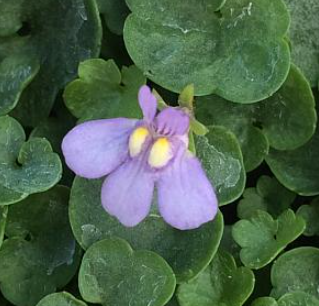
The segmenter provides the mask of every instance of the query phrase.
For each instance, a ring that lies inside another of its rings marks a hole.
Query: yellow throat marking
[[[140,128],[135,129],[133,133],[131,135],[129,141],[129,148],[130,156],[133,157],[137,156],[142,150],[143,146],[144,142],[145,144],[146,139],[149,135],[150,134],[147,128],[143,127],[138,127]]]
[[[170,142],[166,139],[168,138],[161,137],[163,138],[158,138],[153,145],[150,151],[150,156],[149,154],[148,162],[151,167],[158,168],[165,166],[168,163],[172,157],[171,147]]]

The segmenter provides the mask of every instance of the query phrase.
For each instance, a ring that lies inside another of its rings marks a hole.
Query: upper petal
[[[148,214],[151,206],[154,187],[154,182],[152,174],[148,169],[145,160],[145,154],[142,154],[142,156],[128,160],[114,172],[107,177],[102,187],[102,191],[101,198],[103,207],[110,215],[114,216],[124,225],[128,227],[134,226],[141,222]]]
[[[167,223],[178,229],[184,230],[197,228],[203,224],[214,219],[218,209],[218,203],[216,195],[211,184],[207,178],[205,173],[201,166],[199,160],[186,151],[183,155],[176,157],[172,164],[163,171],[158,181],[158,199],[159,211]]]
[[[186,134],[189,128],[190,120],[189,115],[184,111],[180,109],[171,107],[168,107],[160,112],[156,118],[155,122],[156,126],[156,130],[160,133],[166,135],[182,135]]]
[[[66,163],[77,175],[88,178],[98,178],[104,176],[112,171],[122,163],[128,157],[128,140],[131,132],[136,125],[137,120],[119,118],[115,119],[109,119],[88,121],[77,126],[70,131],[64,138],[62,144],[62,149]]]
[[[157,102],[156,98],[152,93],[149,87],[145,85],[140,88],[138,96],[139,103],[142,110],[144,116],[144,120],[147,122],[151,122],[153,121],[156,114],[157,106]]]

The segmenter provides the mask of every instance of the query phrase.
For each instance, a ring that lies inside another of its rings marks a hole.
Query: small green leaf
[[[268,264],[290,243],[301,235],[305,228],[305,221],[300,217],[295,215],[292,210],[288,209],[279,216],[277,220],[274,220],[271,215],[264,211],[258,211],[248,220],[239,220],[233,227],[233,238],[242,248],[240,255],[241,260],[245,266],[255,269],[260,269]]]
[[[275,299],[274,299],[270,297],[261,297],[255,300],[254,301],[251,305],[252,306],[278,306],[278,305]]]
[[[180,94],[178,99],[178,103],[180,107],[185,107],[191,110],[193,109],[194,95],[195,89],[193,84],[189,84],[184,88]]]
[[[8,208],[7,206],[0,206],[0,249],[3,242],[5,230],[6,222],[7,218]]]
[[[66,285],[75,274],[78,266],[81,252],[77,246],[70,227],[67,213],[68,207],[69,189],[62,186],[57,186],[47,192],[29,196],[28,198],[14,205],[10,206],[7,220],[6,233],[8,239],[4,242],[0,251],[0,288],[2,293],[9,301],[18,306],[33,306],[42,298],[48,294],[52,293]]]
[[[310,86],[308,82],[297,67],[292,64],[288,77],[282,87],[271,97],[255,104],[245,105],[235,104],[214,95],[205,97],[201,97],[196,100],[196,117],[206,125],[220,125],[225,127],[234,133],[237,137],[241,145],[246,171],[250,171],[256,168],[264,159],[268,152],[269,146],[279,150],[292,150],[305,144],[314,135],[317,118],[315,108],[315,101]]]
[[[319,78],[319,27],[318,22],[319,8],[317,0],[285,0],[289,11],[291,15],[291,22],[289,30],[289,37],[292,46],[291,51],[292,61],[298,65],[303,71],[313,87],[317,86]]]
[[[96,1],[84,0],[65,0],[61,2],[54,0],[32,0],[26,1],[17,0],[1,1],[6,8],[16,4],[15,10],[20,12],[15,17],[14,24],[22,23],[27,29],[26,35],[21,36],[11,30],[12,36],[0,38],[0,46],[4,42],[6,46],[4,54],[0,51],[0,59],[15,55],[16,56],[24,55],[28,60],[25,65],[29,64],[30,58],[35,57],[40,64],[40,70],[28,87],[24,90],[17,106],[11,114],[26,126],[35,126],[44,118],[48,116],[59,91],[70,81],[75,77],[79,62],[99,55],[102,32]]]
[[[129,10],[125,2],[125,0],[97,0],[99,11],[102,15],[106,24],[110,31],[118,35],[122,35],[123,32],[124,22],[126,18],[129,13]]]
[[[0,59],[0,115],[5,115],[15,107],[23,91],[26,87],[34,78],[38,72],[40,67],[38,61],[31,56],[19,55],[13,55],[6,57],[1,63],[1,56]]]
[[[132,12],[125,21],[124,30],[124,39],[127,50],[136,65],[153,81],[159,85],[174,92],[181,92],[183,88],[189,84],[195,84],[195,95],[206,95],[215,93],[227,99],[241,103],[249,103],[261,100],[271,95],[280,87],[287,77],[290,61],[288,45],[284,39],[289,25],[289,15],[283,1],[277,0],[218,0],[177,0],[173,1],[161,0],[127,0],[128,5]]]
[[[252,292],[254,285],[254,275],[251,270],[245,267],[236,267],[236,263],[231,255],[225,252],[217,253],[212,262],[197,278],[187,283],[180,285],[177,292],[178,301],[181,306],[207,306],[216,305],[239,306],[243,305]]]
[[[303,146],[295,150],[289,151],[283,151],[271,150],[266,158],[266,161],[272,171],[281,184],[282,184],[287,188],[301,195],[310,196],[319,194],[319,165],[318,161],[319,151],[319,124],[313,138]]]
[[[300,247],[289,251],[280,256],[273,265],[271,273],[271,281],[273,285],[273,289],[271,293],[272,297],[278,298],[288,293],[292,293],[296,291],[302,291],[319,299],[318,285],[319,283],[319,249],[312,247]]]
[[[145,84],[146,80],[142,73],[134,66],[127,67],[123,67],[121,73],[113,60],[105,61],[101,59],[92,59],[81,63],[79,67],[79,79],[72,82],[67,86],[64,93],[64,97],[66,105],[75,117],[80,118],[81,121],[93,119],[121,117],[134,118],[141,118],[141,111],[137,99],[137,93],[140,87]]]
[[[195,137],[196,150],[197,156],[201,161],[206,173],[217,193],[219,205],[225,205],[230,203],[241,196],[245,186],[246,176],[239,144],[234,134],[222,127],[214,126],[209,126],[209,133],[204,136],[199,136]]]
[[[243,199],[239,203],[237,207],[238,216],[242,219],[248,219],[252,217],[258,210],[263,210],[269,212],[273,217],[277,217],[291,205],[295,199],[296,195],[288,190],[284,187],[274,178],[266,176],[262,176],[258,179],[256,188],[247,188],[243,195]]]
[[[148,251],[133,251],[128,243],[124,240],[116,238],[117,239],[109,239],[100,241],[94,244],[88,249],[83,258],[79,273],[79,287],[82,297],[87,301],[91,303],[98,303],[103,305],[117,305],[146,306],[150,305],[157,306],[163,306],[168,302],[174,293],[176,282],[174,274],[169,265],[158,254]]]
[[[63,292],[59,293],[55,293],[48,295],[41,300],[36,306],[87,306],[87,304],[77,299],[70,294],[66,292]]]
[[[96,242],[106,238],[119,237],[128,241],[134,249],[141,249],[153,251],[159,254],[168,262],[175,272],[178,283],[183,282],[193,278],[208,265],[218,248],[223,230],[223,218],[220,212],[212,223],[210,222],[195,230],[184,231],[180,231],[171,227],[165,223],[161,217],[152,212],[142,223],[133,228],[127,228],[120,224],[117,220],[106,213],[102,207],[100,198],[101,188],[103,180],[87,180],[76,176],[71,192],[69,215],[74,235],[81,246],[86,249]]]
[[[29,194],[45,191],[55,185],[61,178],[62,167],[61,162],[57,154],[52,152],[51,144],[46,140],[39,138],[33,138],[25,143],[25,134],[23,129],[17,121],[9,116],[0,117],[0,142],[1,146],[0,157],[0,183],[1,189],[5,191],[6,199],[2,194],[0,204],[10,204],[25,197]]]
[[[319,237],[319,221],[318,223],[319,217],[319,197],[318,197],[312,201],[310,205],[304,205],[299,208],[296,214],[303,218],[306,222],[306,230],[304,231],[304,235],[307,236],[311,236],[318,235]]]

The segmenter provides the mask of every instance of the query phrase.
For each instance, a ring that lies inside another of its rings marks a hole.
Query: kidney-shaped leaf
[[[91,246],[85,254],[79,272],[79,287],[82,297],[87,301],[91,303],[98,303],[106,306],[111,305],[123,306],[127,305],[136,306],[163,306],[168,302],[174,293],[176,282],[174,274],[172,270],[165,260],[155,253],[148,251],[133,251],[128,243],[124,240],[118,238],[99,241]]]
[[[172,266],[178,282],[186,281],[194,277],[209,264],[219,245],[223,230],[223,219],[221,214],[219,213],[213,222],[210,222],[196,230],[182,231],[173,228],[166,224],[161,217],[153,213],[141,223],[137,226],[133,228],[129,228],[122,226],[119,222],[104,211],[102,207],[100,198],[101,186],[104,180],[87,180],[82,178],[76,177],[71,191],[70,206],[69,212],[71,225],[75,236],[80,245],[85,249],[94,243],[100,240],[116,236],[125,239],[131,244],[134,249],[141,249],[154,251],[159,254]]]
[[[124,28],[124,40],[129,53],[136,65],[153,81],[163,87],[175,92],[180,92],[187,84],[195,84],[196,95],[205,95],[214,93],[230,100],[242,103],[247,103],[261,100],[273,94],[282,84],[286,78],[290,62],[288,45],[284,38],[289,25],[289,14],[282,0],[218,0],[214,1],[208,0],[177,0],[173,1],[165,0],[127,0],[128,5],[132,13],[126,20]]]
[[[315,108],[315,101],[310,86],[308,82],[300,71],[296,66],[292,65],[288,77],[282,87],[271,97],[259,103],[247,105],[239,105],[223,99],[214,95],[198,98],[196,105],[196,117],[202,122],[207,125],[220,125],[225,127],[232,131],[237,137],[241,145],[246,171],[254,170],[263,160],[268,152],[269,146],[279,150],[292,150],[305,144],[311,137],[314,133],[317,119]]]

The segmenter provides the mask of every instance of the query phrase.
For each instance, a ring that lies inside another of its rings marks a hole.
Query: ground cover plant
[[[319,130],[317,126],[319,91],[319,0],[0,0],[0,306],[165,306],[319,306]]]

